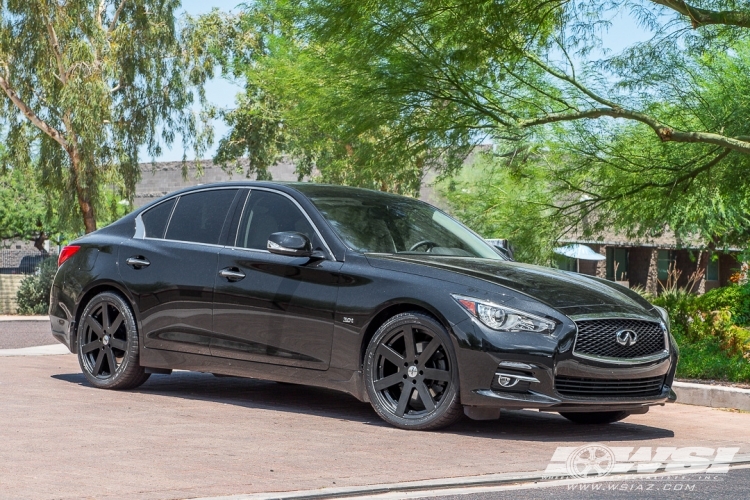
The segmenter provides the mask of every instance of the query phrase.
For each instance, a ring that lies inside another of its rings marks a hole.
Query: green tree
[[[40,188],[59,209],[62,224],[74,229],[83,228],[87,233],[96,229],[98,213],[103,207],[102,186],[112,186],[127,198],[132,197],[139,175],[139,148],[145,145],[153,157],[160,155],[162,143],[171,144],[179,134],[187,141],[201,138],[198,121],[189,108],[193,101],[193,85],[200,87],[207,75],[184,48],[175,17],[179,0],[3,0],[0,4],[0,85],[5,97],[0,102],[0,116],[7,125],[5,163],[15,167],[33,164],[39,169]]]
[[[303,33],[276,10],[279,6],[272,2],[256,2],[235,16],[215,11],[194,21],[192,37],[228,77],[243,79],[246,91],[239,95],[234,109],[217,111],[230,126],[229,134],[221,139],[215,160],[229,168],[238,168],[240,158],[248,160],[247,175],[268,178],[268,167],[286,156],[296,161],[299,177],[313,175],[319,181],[354,185],[409,194],[418,194],[425,171],[432,166],[452,171],[459,167],[470,147],[469,134],[465,129],[458,138],[454,132],[439,130],[450,118],[459,120],[454,106],[444,102],[428,113],[403,115],[400,102],[387,99],[361,98],[361,93],[376,76],[377,68],[358,62],[341,69],[346,54],[334,47],[305,38]],[[455,148],[434,147],[446,136],[453,141]]]
[[[441,194],[446,198],[454,214],[483,237],[508,239],[514,247],[514,257],[517,261],[549,266],[552,261],[554,245],[566,229],[555,216],[554,201],[547,170],[536,164],[527,164],[529,154],[510,157],[498,157],[490,152],[478,156],[473,163],[439,185]]]
[[[527,165],[546,168],[549,189],[557,193],[551,206],[565,223],[575,225],[588,217],[588,230],[619,229],[635,234],[657,234],[668,226],[684,236],[697,235],[707,242],[747,241],[747,187],[744,181],[750,147],[747,70],[749,61],[747,34],[750,6],[733,0],[706,0],[692,4],[679,0],[556,0],[540,3],[527,0],[429,0],[355,2],[332,0],[286,0],[261,7],[287,31],[281,35],[294,41],[298,61],[313,61],[311,65],[296,63],[302,77],[284,89],[296,109],[315,109],[317,122],[347,124],[332,137],[344,137],[347,129],[366,135],[383,128],[398,131],[397,138],[424,137],[424,150],[445,155],[466,151],[466,144],[492,140],[500,152],[510,155],[532,143],[535,147]],[[610,17],[628,11],[652,37],[613,55],[599,50]],[[262,86],[273,96],[282,84],[264,76]],[[328,98],[317,97],[341,86]]]
[[[30,240],[38,250],[43,251],[45,242],[55,230],[54,225],[50,224],[44,195],[37,187],[36,183],[32,181],[34,173],[28,168],[16,168],[12,169],[0,170],[0,240]]]

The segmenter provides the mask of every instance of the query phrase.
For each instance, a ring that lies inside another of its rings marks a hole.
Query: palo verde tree
[[[588,219],[591,231],[598,227],[621,229],[634,234],[655,234],[666,228],[715,243],[728,234],[736,242],[747,241],[747,174],[750,145],[748,88],[750,5],[734,0],[624,0],[555,0],[544,2],[525,0],[408,0],[373,2],[326,0],[286,0],[267,7],[293,29],[301,51],[318,60],[335,79],[351,82],[350,91],[338,101],[330,101],[326,116],[346,115],[355,128],[368,131],[383,124],[382,114],[351,114],[349,102],[378,104],[395,116],[404,136],[418,132],[426,135],[433,150],[448,151],[463,146],[462,141],[493,141],[505,158],[516,157],[532,144],[528,165],[545,167],[556,212],[570,222]],[[649,37],[615,53],[600,50],[610,18],[623,13],[635,18]],[[300,85],[295,92],[304,96],[307,88]],[[367,78],[350,77],[366,72]]]
[[[6,165],[22,165],[31,161],[39,170],[40,188],[60,207],[61,222],[71,228],[83,228],[87,233],[96,230],[98,214],[105,202],[102,189],[114,187],[123,197],[131,198],[139,175],[139,148],[145,146],[150,156],[159,156],[161,144],[171,144],[179,134],[187,141],[199,137],[199,123],[189,109],[193,101],[192,85],[201,86],[205,77],[199,66],[192,66],[190,54],[184,50],[175,17],[180,0],[3,0],[0,4],[0,115],[6,126]]]
[[[225,75],[244,82],[244,91],[238,96],[234,109],[217,111],[230,127],[228,135],[220,140],[215,161],[229,168],[240,166],[239,159],[244,159],[246,175],[267,178],[269,167],[284,157],[294,160],[299,176],[312,176],[323,182],[352,185],[417,195],[424,175],[429,167],[451,170],[458,167],[469,148],[471,127],[444,129],[445,124],[461,120],[457,107],[448,102],[439,103],[428,112],[403,114],[401,102],[373,94],[364,96],[361,91],[379,79],[378,68],[361,62],[343,66],[348,54],[334,45],[315,42],[279,9],[284,6],[275,2],[258,1],[247,5],[237,15],[214,11],[195,20],[192,25],[191,39],[214,65],[218,65]],[[452,141],[453,148],[435,147],[445,141]]]

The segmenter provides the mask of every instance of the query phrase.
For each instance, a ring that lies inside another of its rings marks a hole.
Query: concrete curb
[[[585,478],[550,479],[548,474],[542,472],[520,473],[504,473],[479,476],[470,476],[409,482],[333,488],[323,488],[316,490],[306,490],[245,494],[197,498],[193,500],[318,500],[338,498],[358,499],[363,498],[421,498],[466,493],[466,489],[477,489],[473,492],[489,491],[493,488],[515,485],[521,486],[525,484],[534,483],[538,486],[559,486],[584,482],[615,481],[638,478],[651,478],[676,475],[672,470],[647,474],[632,472],[621,474],[612,474],[601,477],[594,476]],[[730,468],[745,468],[750,466],[750,456],[742,455],[729,462]]]
[[[678,403],[719,408],[729,408],[741,410],[750,411],[750,389],[746,389],[722,386],[682,382],[674,382],[672,388],[676,394]]]
[[[33,316],[11,315],[0,315],[0,322],[6,322],[29,321],[45,321],[49,322],[50,320],[48,316]]]
[[[49,345],[11,349],[0,349],[0,357],[23,356],[32,356],[55,355],[71,354],[67,347],[62,344],[54,344]]]

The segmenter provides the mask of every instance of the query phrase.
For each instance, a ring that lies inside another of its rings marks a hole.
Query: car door
[[[228,227],[227,219],[239,189],[212,189],[182,194],[155,206],[140,215],[135,237],[122,244],[119,249],[118,266],[122,280],[136,299],[140,315],[140,336],[145,347],[208,355],[212,326],[213,291],[222,234]]]
[[[211,342],[211,354],[216,356],[322,370],[329,366],[339,277],[340,262],[336,262],[310,220],[296,202],[289,195],[271,190],[253,188],[247,198],[234,235],[234,242],[219,252],[214,301],[214,337]],[[281,231],[296,231],[306,234],[312,242],[314,248],[322,250],[328,257],[323,260],[272,254],[266,249],[269,235]]]

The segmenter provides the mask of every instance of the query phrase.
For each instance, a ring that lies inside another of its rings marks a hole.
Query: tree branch
[[[67,73],[65,70],[62,54],[57,36],[51,21],[47,16],[44,16],[46,26],[50,42],[51,47],[57,63],[59,75],[58,77],[63,84],[67,84]]]
[[[100,0],[99,4],[97,8],[96,17],[96,21],[99,27],[102,28],[103,26],[103,19],[102,17],[106,9],[106,0]]]
[[[693,28],[696,28],[707,25],[723,25],[750,28],[750,12],[744,11],[717,11],[694,7],[683,0],[650,0],[654,3],[664,6],[690,18]]]
[[[0,86],[16,107],[38,128],[62,146],[67,152],[69,149],[69,144],[61,134],[54,128],[38,117],[34,111],[20,98],[4,77],[0,74]],[[6,76],[9,72],[6,64],[5,69]]]
[[[126,0],[121,0],[121,1],[117,9],[114,14],[113,18],[110,24],[108,31],[109,33],[113,32],[116,27],[117,22],[126,2]]]
[[[576,79],[557,69],[544,63],[543,61],[533,54],[527,52],[526,56],[534,63],[551,75],[572,85],[584,94],[593,100],[605,106],[612,108],[619,108],[619,105],[600,96],[589,89],[576,80]]]
[[[678,131],[645,114],[621,108],[596,108],[590,110],[567,113],[554,113],[538,118],[519,122],[520,128],[528,128],[540,125],[558,122],[579,120],[588,118],[593,119],[602,117],[623,118],[641,122],[652,128],[660,139],[665,142],[696,143],[712,144],[747,154],[750,154],[750,142],[746,136],[729,137],[718,134],[706,132],[688,132]]]
[[[526,54],[529,59],[551,75],[572,85],[591,99],[605,106],[582,111],[573,112],[551,113],[536,119],[524,120],[518,123],[521,128],[526,128],[551,123],[589,118],[591,119],[603,117],[622,118],[641,122],[652,128],[659,138],[665,142],[698,143],[711,144],[748,154],[750,154],[750,140],[747,136],[729,137],[719,134],[707,132],[687,132],[679,131],[646,114],[624,108],[619,104],[604,98],[595,93],[567,74],[546,64],[533,54]]]

